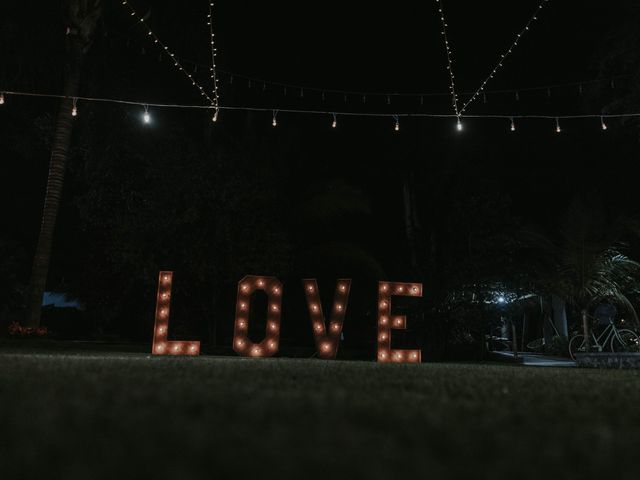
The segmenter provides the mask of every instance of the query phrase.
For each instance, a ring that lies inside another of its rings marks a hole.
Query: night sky
[[[403,2],[377,9],[360,2],[325,2],[314,4],[233,1],[216,4],[216,25],[222,105],[333,111],[451,113],[446,66],[435,2]],[[517,123],[518,133],[511,136],[505,120],[467,120],[464,135],[457,135],[449,120],[402,120],[400,137],[391,135],[392,119],[339,118],[340,132],[328,132],[329,117],[279,114],[283,142],[290,135],[321,146],[298,152],[299,159],[320,172],[332,169],[334,161],[376,190],[376,179],[367,179],[363,165],[388,161],[396,150],[419,141],[425,152],[413,161],[417,170],[457,157],[487,169],[486,173],[515,195],[528,215],[535,215],[540,199],[546,201],[574,188],[577,165],[588,166],[585,154],[596,160],[612,150],[612,144],[597,130],[598,120],[564,122],[562,139],[554,137],[554,121],[527,120]],[[624,22],[625,2],[608,2],[606,9],[596,2],[550,2],[493,81],[487,87],[488,91],[515,90],[608,78],[616,72],[602,72],[599,58],[614,25]],[[102,36],[96,42],[90,64],[111,70],[113,80],[84,85],[85,95],[162,103],[201,103],[197,93],[164,58],[159,62],[158,51],[119,5],[107,5]],[[458,92],[475,91],[540,2],[533,0],[516,2],[449,2],[445,4]],[[17,47],[37,56],[28,62],[14,57],[3,75],[8,89],[54,93],[59,90],[60,72],[55,72],[55,64],[41,65],[38,61],[60,53],[56,6],[50,3],[39,13],[50,22],[36,22],[18,7],[4,9],[22,38],[36,34],[42,41]],[[584,85],[582,97],[575,85],[551,90],[522,91],[517,102],[514,93],[488,94],[486,105],[481,98],[469,108],[469,114],[565,114],[598,113],[608,105],[607,81]],[[205,5],[178,8],[169,2],[133,2],[138,11],[150,11],[149,23],[190,69],[200,63],[198,74],[206,86],[206,70],[209,60]],[[375,93],[438,93],[446,95],[425,97],[422,107],[419,97],[393,97],[389,106],[385,96],[368,96],[366,105],[358,95],[326,94],[324,103],[315,88]],[[179,117],[175,111],[155,112],[159,128],[178,122],[198,122],[204,115],[193,111]],[[248,122],[246,113],[223,112],[223,129],[239,130]],[[271,114],[248,115],[257,128],[270,125]],[[298,88],[268,84],[265,91],[260,80],[307,87],[302,98]],[[608,188],[612,182],[601,178],[599,170],[593,188]],[[551,160],[546,150],[557,152],[563,161]],[[13,65],[23,71],[23,75],[13,76]],[[39,101],[42,108],[56,103]]]
[[[504,212],[514,224],[550,227],[575,196],[601,200],[607,210],[635,214],[638,197],[633,171],[637,152],[637,125],[612,118],[605,133],[598,119],[562,121],[562,134],[556,134],[554,120],[517,120],[517,132],[510,132],[508,119],[466,119],[463,132],[456,132],[454,119],[400,118],[400,132],[393,132],[393,119],[337,116],[338,128],[331,130],[332,115],[278,113],[278,128],[271,127],[272,109],[298,109],[331,112],[452,114],[448,78],[436,2],[397,2],[380,6],[367,2],[254,2],[236,0],[215,2],[215,25],[222,106],[267,108],[267,112],[221,111],[219,122],[212,125],[210,111],[152,108],[153,125],[141,127],[142,107],[81,102],[76,141],[97,158],[118,142],[116,132],[128,132],[126,169],[144,158],[146,176],[165,161],[179,170],[181,159],[154,160],[163,141],[177,150],[194,147],[209,154],[223,145],[246,150],[250,158],[279,182],[273,188],[287,206],[282,213],[285,234],[292,239],[296,267],[291,274],[312,274],[318,259],[305,263],[304,243],[347,241],[368,250],[387,274],[421,278],[408,265],[403,206],[403,182],[412,184],[425,238],[442,226],[445,230],[452,211],[465,210],[466,198],[499,198],[496,216]],[[634,2],[571,2],[551,0],[488,87],[486,103],[482,97],[469,107],[468,114],[525,114],[568,115],[630,112],[634,106],[612,102],[630,91],[629,64],[612,54],[616,36],[633,30],[628,10]],[[151,103],[203,104],[199,95],[116,1],[107,3],[98,34],[86,61],[81,95]],[[19,277],[25,278],[38,229],[48,162],[47,138],[59,101],[8,96],[0,114],[0,145],[3,153],[2,200],[6,242],[22,252]],[[59,94],[62,86],[64,30],[57,2],[40,2],[38,10],[14,0],[2,8],[0,90]],[[462,101],[478,87],[539,5],[537,0],[476,2],[448,1],[445,6],[457,85]],[[148,23],[204,86],[210,59],[205,2],[153,2],[142,0],[131,2],[140,13],[148,12]],[[82,208],[76,200],[93,188],[69,179],[59,223],[51,277],[52,290],[74,284],[72,278],[86,260],[77,250],[88,250],[91,257],[111,255],[83,237]],[[348,218],[328,224],[306,224],[297,209],[315,193],[339,189],[344,185],[368,198],[370,213],[365,220]],[[169,252],[154,267],[178,269],[186,263]],[[70,160],[71,179],[87,165]],[[422,93],[426,96],[392,96],[388,105],[386,93]],[[268,189],[253,192],[252,200],[259,204]],[[211,219],[194,205],[201,225]],[[243,175],[266,178],[251,166]],[[137,245],[135,251],[155,249],[151,243]],[[187,256],[181,243],[179,258]]]

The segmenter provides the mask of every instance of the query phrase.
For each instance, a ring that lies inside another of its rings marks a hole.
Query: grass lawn
[[[379,365],[372,363],[311,360],[215,358],[153,358],[132,354],[39,354],[0,352],[0,479],[170,479],[295,478],[395,479],[414,474],[422,479],[461,478],[638,478],[640,441],[640,371],[604,371],[465,364]]]

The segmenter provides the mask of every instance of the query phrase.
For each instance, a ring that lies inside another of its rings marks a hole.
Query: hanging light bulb
[[[3,92],[0,92],[0,105],[4,105],[5,101],[5,97]]]
[[[73,100],[73,105],[72,109],[71,114],[73,117],[77,117],[78,113],[77,104],[77,100],[75,97]]]
[[[559,118],[556,118],[556,133],[561,133],[562,131],[562,130],[560,126]]]
[[[274,109],[273,114],[272,125],[273,127],[277,127],[277,111],[275,110]]]
[[[145,112],[143,116],[143,120],[145,124],[149,124],[151,121],[151,117],[148,110],[148,106],[145,106]]]
[[[604,117],[601,117],[601,124],[602,130],[607,130],[608,128],[606,123],[605,122]]]
[[[395,125],[394,130],[397,132],[401,131],[400,130],[399,118],[398,116],[394,116],[395,121]]]
[[[337,118],[335,113],[334,112],[333,117],[332,128],[336,128],[337,126]]]
[[[512,132],[516,131],[516,128],[515,123],[513,118],[511,118],[511,124],[510,129]]]
[[[458,117],[457,122],[457,127],[456,127],[459,132],[461,132],[463,129],[463,125],[460,117]]]
[[[216,108],[216,109],[213,116],[212,120],[214,123],[218,121],[219,111],[220,110]]]

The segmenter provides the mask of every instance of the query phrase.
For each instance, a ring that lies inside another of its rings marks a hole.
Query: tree
[[[91,47],[98,22],[102,12],[102,0],[66,0],[63,4],[63,12],[67,27],[65,63],[65,77],[63,91],[64,98],[61,103],[58,114],[52,148],[47,186],[42,217],[42,223],[33,262],[27,305],[27,314],[25,323],[26,327],[36,327],[40,325],[42,299],[46,284],[50,263],[54,232],[64,183],[66,165],[73,129],[73,99],[78,97],[81,79],[83,61]]]
[[[638,318],[635,309],[627,297],[640,277],[640,264],[624,254],[625,244],[622,240],[624,234],[637,229],[636,225],[628,219],[621,217],[609,219],[600,204],[586,205],[576,197],[562,216],[560,226],[552,233],[528,232],[527,237],[534,281],[539,291],[549,295],[558,295],[578,312],[585,323],[589,311],[600,302],[606,300],[614,301],[626,309],[637,326]]]

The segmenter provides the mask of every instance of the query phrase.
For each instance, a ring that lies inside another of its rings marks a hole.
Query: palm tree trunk
[[[27,301],[26,327],[36,328],[40,325],[43,295],[45,290],[49,268],[54,234],[63,188],[67,160],[73,129],[73,99],[78,97],[83,60],[91,43],[97,20],[100,14],[100,3],[95,1],[93,5],[88,5],[81,1],[74,4],[73,0],[69,4],[69,8],[75,15],[80,12],[85,14],[80,24],[68,27],[65,67],[65,76],[63,94],[66,98],[62,100],[57,117],[55,135],[53,141],[41,226],[36,251],[34,257]]]
[[[405,223],[405,231],[409,249],[411,266],[415,272],[419,269],[417,248],[416,229],[416,224],[415,201],[408,172],[403,180],[403,200]]]

